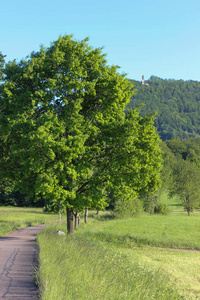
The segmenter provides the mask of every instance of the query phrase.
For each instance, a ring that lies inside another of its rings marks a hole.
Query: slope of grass
[[[57,220],[58,216],[54,214],[44,214],[41,208],[29,208],[7,207],[0,207],[0,235],[3,235],[17,229],[33,225],[42,224],[48,223],[48,222]]]

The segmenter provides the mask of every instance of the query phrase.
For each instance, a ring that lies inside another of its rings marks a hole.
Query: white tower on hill
[[[141,81],[142,85],[149,85],[147,81],[146,82],[143,74],[142,77],[142,83]]]

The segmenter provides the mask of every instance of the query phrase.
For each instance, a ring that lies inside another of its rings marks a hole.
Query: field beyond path
[[[27,300],[35,298],[37,300],[37,288],[34,282],[34,269],[37,264],[37,245],[35,241],[36,236],[42,229],[45,225],[38,225],[36,226],[28,227],[20,229],[4,236],[0,236],[0,299]]]

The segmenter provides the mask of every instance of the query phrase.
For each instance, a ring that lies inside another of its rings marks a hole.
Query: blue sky
[[[73,34],[74,38],[79,40],[89,37],[89,44],[94,47],[104,47],[104,51],[107,55],[108,65],[119,65],[121,73],[126,72],[128,78],[140,80],[143,74],[147,80],[152,75],[164,78],[191,80],[200,80],[200,0],[146,0],[142,1],[130,0],[60,0],[0,0],[0,51],[7,56],[6,60],[20,59],[25,57],[33,51],[39,50],[40,45],[49,46],[51,42],[57,39],[59,35]]]

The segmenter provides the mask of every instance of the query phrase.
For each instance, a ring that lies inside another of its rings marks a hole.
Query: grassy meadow
[[[90,211],[87,226],[81,218],[81,225],[73,236],[57,236],[55,230],[59,229],[66,232],[65,216],[62,217],[62,225],[58,224],[58,215],[42,213],[42,209],[30,208],[0,207],[0,236],[16,229],[42,223],[49,223],[37,238],[40,248],[40,266],[36,274],[40,290],[41,300],[108,299],[139,299],[143,300],[156,299],[160,300],[195,299],[200,299],[200,251],[200,213],[194,211],[188,218],[187,214],[175,199],[168,199],[167,194],[162,194],[162,202],[169,206],[171,213],[167,215],[155,215],[141,214],[133,218],[123,219],[112,219],[112,215],[108,212],[101,212],[98,217],[95,211]]]
[[[40,268],[38,273],[41,299],[49,300],[58,299],[62,300],[67,299],[184,299],[169,280],[169,275],[159,268],[144,263],[143,259],[130,255],[127,248],[117,248],[111,243],[107,241],[94,241],[91,237],[87,237],[87,232],[70,237],[57,236],[53,231],[55,228],[51,227],[46,229],[39,235],[38,239],[40,246]]]
[[[40,208],[28,208],[8,207],[0,207],[0,236],[5,235],[5,234],[17,229],[34,225],[41,224],[49,223],[50,222],[55,221],[58,219],[58,215],[53,214],[49,214],[43,213],[42,209]]]
[[[166,192],[162,192],[162,195],[161,193],[160,198],[161,202],[167,205],[170,211],[177,212],[183,212],[184,208],[183,207],[179,201],[176,197],[175,195],[173,198],[169,198],[168,195],[169,194],[165,191]]]
[[[61,226],[49,226],[37,237],[40,245],[40,268],[37,273],[40,286],[41,300],[88,299],[167,299],[200,299],[200,251],[200,213],[193,212],[189,218],[178,203],[170,203],[171,210],[176,207],[175,211],[166,216],[142,214],[130,219],[112,219],[108,212],[102,212],[98,218],[95,212],[89,212],[89,224],[85,225],[82,220],[80,228],[76,231],[74,236],[58,236],[54,233],[56,228],[66,232],[66,223]],[[165,194],[163,201],[168,202]]]

